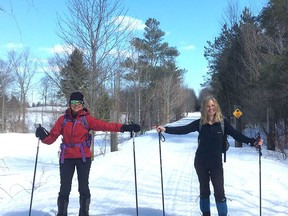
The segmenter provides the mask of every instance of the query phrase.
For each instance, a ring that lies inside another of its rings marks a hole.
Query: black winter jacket
[[[200,159],[213,161],[218,160],[216,161],[222,160],[222,149],[223,137],[222,130],[220,121],[211,125],[207,124],[201,126],[201,132],[198,137],[200,142],[197,149],[196,153],[196,157],[199,157]],[[165,133],[174,134],[187,134],[191,132],[199,131],[199,127],[200,119],[198,119],[188,124],[183,126],[171,127],[165,127],[166,129]],[[247,137],[240,132],[234,129],[228,121],[224,119],[224,133],[233,137],[237,141],[245,143],[249,143],[253,145],[256,139]]]

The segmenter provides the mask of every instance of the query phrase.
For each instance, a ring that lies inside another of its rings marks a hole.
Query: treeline
[[[235,9],[231,6],[227,16],[227,22],[224,23],[220,35],[216,37],[214,41],[209,41],[205,49],[205,56],[209,63],[209,71],[206,85],[216,96],[220,100],[224,113],[229,117],[235,108],[234,105],[238,105],[244,113],[242,123],[251,125],[260,124],[260,126],[265,132],[267,136],[267,146],[269,150],[279,149],[284,153],[285,148],[287,148],[288,134],[287,122],[288,118],[288,111],[287,107],[288,103],[288,39],[288,0],[270,0],[257,16],[252,16],[251,11],[247,8],[244,9],[239,19],[235,19]]]
[[[27,101],[37,95],[42,101],[37,104],[50,105],[66,105],[71,91],[80,91],[84,93],[86,105],[94,116],[101,119],[117,121],[125,112],[126,122],[134,121],[142,125],[143,131],[149,129],[156,124],[161,124],[181,118],[182,113],[195,111],[197,104],[197,99],[194,90],[184,86],[183,78],[185,70],[177,67],[176,59],[179,54],[178,50],[164,41],[165,32],[160,29],[160,22],[150,17],[146,22],[143,37],[135,37],[135,23],[127,18],[125,9],[121,6],[121,1],[93,0],[86,1],[78,0],[69,0],[68,11],[63,17],[59,16],[57,21],[58,29],[57,34],[62,39],[66,48],[65,52],[55,54],[45,65],[40,65],[27,50],[20,52],[12,51],[7,54],[8,58],[0,63],[1,71],[1,132],[27,132],[25,125],[28,105]],[[19,104],[13,108],[17,111],[11,109],[8,105],[9,95],[15,95]],[[8,124],[12,115],[18,118],[13,122],[14,128]],[[44,70],[44,75],[39,82],[39,70]]]
[[[35,63],[27,50],[22,53],[9,52],[7,60],[0,60],[1,104],[1,131],[25,131],[25,109],[29,92],[33,88],[41,98],[41,105],[59,104],[65,105],[71,92],[77,90],[81,91],[85,94],[86,105],[94,116],[106,120],[118,120],[121,114],[125,113],[126,122],[133,121],[139,123],[144,131],[157,124],[164,124],[181,118],[183,113],[191,112],[199,110],[199,103],[205,95],[212,94],[216,96],[226,117],[231,117],[236,105],[244,113],[241,119],[243,125],[260,126],[267,136],[268,149],[272,150],[279,149],[283,152],[287,145],[287,120],[288,112],[286,108],[288,79],[287,72],[288,4],[287,0],[270,0],[257,16],[253,15],[247,7],[238,15],[234,4],[229,6],[220,34],[204,48],[209,67],[203,89],[197,98],[194,91],[184,85],[184,75],[187,70],[178,67],[176,59],[180,54],[176,47],[170,46],[164,39],[165,34],[160,27],[160,22],[153,18],[146,19],[144,33],[139,37],[135,36],[135,23],[125,16],[127,12],[121,5],[121,1],[103,0],[69,0],[68,12],[57,20],[58,29],[57,34],[66,45],[66,52],[53,56],[45,67]],[[16,114],[10,113],[12,109],[8,105],[8,94],[11,90],[18,103]],[[35,73],[41,67],[46,74],[39,83],[33,83]],[[19,128],[8,127],[7,120],[10,116],[17,117]]]

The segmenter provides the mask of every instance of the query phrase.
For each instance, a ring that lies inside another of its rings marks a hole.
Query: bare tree
[[[229,2],[225,11],[223,15],[223,22],[225,22],[221,25],[227,24],[230,27],[234,26],[235,24],[239,22],[239,19],[241,12],[239,8],[239,2],[234,0]]]
[[[12,83],[11,70],[10,65],[5,62],[2,60],[0,60],[0,97],[2,97],[1,116],[2,123],[1,126],[1,131],[4,132],[6,127],[5,128],[6,117],[7,103],[6,105],[7,96],[6,96],[9,85],[10,87]]]
[[[89,91],[86,96],[87,100],[86,102],[94,115],[101,115],[99,111],[101,105],[106,105],[105,97],[107,97],[107,89],[113,81],[114,71],[118,71],[119,65],[119,54],[123,52],[130,34],[131,22],[127,23],[126,14],[126,10],[121,6],[122,0],[89,0],[85,1],[79,0],[68,0],[67,6],[70,13],[63,17],[58,16],[58,23],[59,29],[58,34],[68,46],[80,49],[84,54],[84,58],[87,64],[89,71]]]
[[[13,78],[15,82],[15,87],[14,91],[17,95],[17,97],[20,103],[18,119],[17,118],[17,123],[19,132],[24,132],[26,131],[25,122],[26,118],[27,96],[28,92],[30,89],[32,85],[32,80],[34,76],[37,69],[37,62],[32,59],[28,50],[24,50],[24,51],[20,53],[16,53],[15,51],[10,51],[8,54],[8,62],[12,65],[13,65],[14,70],[12,71],[13,73]]]

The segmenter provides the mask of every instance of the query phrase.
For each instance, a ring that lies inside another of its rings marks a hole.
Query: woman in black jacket
[[[223,138],[224,136],[222,132],[221,121],[224,121],[224,134],[232,136],[237,141],[250,144],[255,146],[262,145],[263,141],[262,139],[257,140],[254,138],[247,137],[233,128],[228,121],[224,119],[219,105],[216,99],[211,96],[209,96],[203,100],[201,108],[201,118],[183,126],[171,127],[156,126],[157,132],[163,132],[171,134],[186,134],[197,131],[199,132],[199,143],[195,157],[194,164],[200,185],[200,209],[204,216],[210,216],[210,189],[209,184],[210,178],[214,189],[214,195],[219,216],[227,216],[227,206],[224,188],[223,166],[222,161],[222,150]],[[201,134],[199,130],[201,127]]]

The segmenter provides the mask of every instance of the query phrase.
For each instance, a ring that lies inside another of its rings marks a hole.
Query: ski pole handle
[[[159,140],[159,144],[162,140],[162,142],[165,142],[165,138],[163,134],[162,135],[163,128],[164,127],[160,126],[157,124],[155,127],[156,130],[158,134]]]
[[[158,132],[159,140],[160,141],[165,142],[166,139],[164,135],[160,132]]]
[[[259,157],[263,156],[262,155],[262,153],[261,149],[262,151],[261,144],[258,143],[261,141],[261,137],[259,131],[256,139],[256,143],[255,141],[256,145],[257,150],[258,148],[259,153]]]
[[[133,135],[133,131],[131,131],[130,134],[130,138],[134,138],[134,136],[135,132]],[[133,121],[131,121],[131,124],[133,124]]]

